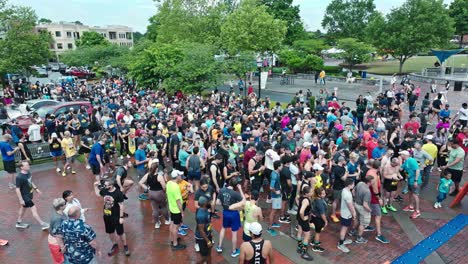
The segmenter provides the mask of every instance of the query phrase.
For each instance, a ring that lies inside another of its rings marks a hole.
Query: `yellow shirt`
[[[240,135],[241,134],[242,124],[240,123],[235,123],[233,126],[236,133],[236,134]]]
[[[178,184],[179,186],[183,201],[186,202],[188,200],[189,192],[189,183],[187,181],[183,180],[181,180]]]
[[[68,158],[76,155],[77,153],[74,143],[72,138],[63,138],[61,142],[62,149],[64,150],[65,154],[66,157]]]
[[[436,145],[432,143],[427,143],[422,146],[422,149],[425,151],[435,160],[437,157],[438,150]],[[431,164],[434,162],[432,161],[426,160],[426,165]]]
[[[320,78],[324,78],[325,76],[325,71],[321,71],[319,75]]]

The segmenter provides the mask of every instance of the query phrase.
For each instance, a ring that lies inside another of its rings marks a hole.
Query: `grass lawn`
[[[421,72],[425,68],[432,67],[437,60],[436,56],[421,56],[419,57],[414,57],[407,60],[403,66],[403,73]],[[399,68],[399,63],[398,59],[393,61],[376,61],[365,64],[368,68],[367,72],[377,74],[391,75],[398,72]],[[454,67],[468,67],[468,55],[456,55],[451,57],[445,62],[447,67],[452,67],[452,59]]]

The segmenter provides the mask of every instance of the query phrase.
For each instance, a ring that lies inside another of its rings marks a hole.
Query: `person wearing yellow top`
[[[244,220],[243,239],[246,242],[251,241],[251,235],[248,229],[248,226],[252,223],[262,221],[263,219],[262,209],[257,205],[258,200],[259,196],[259,192],[253,189],[250,195],[246,194],[246,198],[247,200],[245,203],[243,207],[245,218]],[[230,205],[229,210],[236,210],[237,206],[241,206],[241,203]]]
[[[180,189],[183,202],[183,210],[184,212],[188,201],[189,195],[189,193],[193,193],[193,185],[188,182],[182,179],[178,182],[178,184]]]
[[[325,81],[326,74],[324,70],[322,70],[319,75],[320,83],[321,84],[325,85],[326,84]]]
[[[424,170],[423,168],[422,175],[423,183],[421,187],[422,188],[426,187],[426,186],[428,182],[430,173],[432,170],[433,164],[437,157],[438,150],[437,146],[433,143],[433,135],[427,135],[425,138],[427,142],[427,143],[422,146],[422,150],[424,151],[432,157],[432,161],[428,159],[426,160]]]
[[[236,119],[235,121],[235,125],[234,123],[233,127],[237,135],[241,135],[242,129],[242,125],[239,119]]]
[[[179,244],[177,238],[178,233],[182,235],[188,235],[184,230],[180,230],[183,232],[178,232],[183,218],[183,200],[180,187],[179,188],[178,182],[181,181],[181,177],[183,174],[183,172],[174,169],[171,173],[171,179],[166,185],[166,194],[169,206],[169,210],[171,219],[170,230],[170,239],[172,243],[172,250],[178,250],[185,249],[187,245]]]
[[[74,174],[77,172],[72,168],[73,162],[74,164],[74,159],[77,152],[75,145],[72,138],[71,139],[71,134],[68,130],[64,132],[64,137],[61,142],[61,146],[65,154],[66,160],[62,174],[64,178],[67,174],[67,169],[70,169],[72,174]]]

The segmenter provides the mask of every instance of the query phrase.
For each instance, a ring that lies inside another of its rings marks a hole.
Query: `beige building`
[[[63,22],[57,23],[42,23],[35,27],[39,31],[48,31],[52,36],[54,41],[49,49],[57,55],[66,51],[71,50],[76,48],[76,40],[79,40],[83,33],[89,31],[94,31],[99,33],[110,42],[117,45],[129,47],[133,47],[133,35],[132,28],[125,26],[115,25],[111,25],[104,27],[92,27],[73,23]]]

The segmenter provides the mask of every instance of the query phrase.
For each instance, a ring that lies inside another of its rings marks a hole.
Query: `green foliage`
[[[323,66],[322,68],[327,74],[334,73],[340,73],[342,72],[341,67],[337,66]]]
[[[321,55],[321,51],[329,48],[329,47],[325,42],[324,40],[315,38],[316,39],[313,38],[309,39],[303,39],[295,41],[294,42],[292,46],[295,50],[301,51],[307,54],[313,54],[319,56]]]
[[[453,18],[455,25],[455,33],[459,35],[460,37],[460,47],[462,46],[463,40],[463,36],[464,34],[468,34],[468,0],[455,0],[450,4],[449,9],[449,15]]]
[[[322,27],[327,30],[327,34],[335,39],[342,38],[356,38],[363,40],[365,34],[366,26],[376,12],[375,6],[373,0],[334,0],[327,6],[322,23]]]
[[[267,12],[267,7],[263,5],[258,5],[258,0],[243,0],[237,9],[227,16],[226,20],[221,27],[221,36],[223,47],[227,50],[229,54],[234,55],[242,51],[251,51],[263,53],[277,51],[280,47],[286,32],[286,24],[283,20],[276,19]]]
[[[344,51],[337,55],[343,59],[348,66],[351,71],[354,65],[367,62],[371,60],[371,55],[370,53],[374,50],[371,46],[365,43],[361,42],[356,39],[352,38],[347,38],[338,40],[338,46],[337,44],[338,49],[342,49]]]
[[[51,38],[49,34],[45,32],[38,33],[34,32],[34,27],[38,18],[33,10],[28,7],[6,7],[6,1],[0,1],[0,24],[7,28],[4,39],[0,40],[0,73],[14,72],[12,73],[20,72],[29,76],[31,73],[30,66],[46,63],[51,56],[49,49]]]
[[[286,22],[287,27],[287,31],[285,36],[284,43],[288,45],[292,45],[297,39],[301,39],[305,37],[305,31],[304,26],[301,20],[300,13],[300,9],[298,5],[293,5],[293,0],[261,0],[260,2],[267,7],[267,11],[276,18]]]
[[[309,101],[310,108],[310,112],[315,112],[316,104],[316,97],[314,96],[310,96]]]
[[[78,47],[82,47],[103,46],[108,45],[111,43],[105,39],[100,33],[93,31],[86,31],[85,33],[84,31],[80,39],[76,41],[76,46]]]
[[[139,32],[134,32],[133,35],[134,44],[137,44],[141,39],[145,37],[145,35]]]
[[[53,22],[49,19],[46,18],[42,18],[38,20],[38,23],[51,23]]]
[[[235,75],[240,78],[243,78],[247,72],[253,71],[257,68],[255,55],[253,52],[245,51],[246,52],[241,52],[237,55],[224,58],[223,62],[223,66],[225,73],[231,73]]]
[[[126,69],[129,65],[130,57],[130,51],[127,47],[123,47],[116,45],[99,45],[97,46],[81,46],[74,50],[67,51],[60,55],[60,60],[68,65],[77,66],[89,66],[94,65],[100,67],[105,67],[109,65],[113,67]]]
[[[322,59],[316,55],[310,54],[306,54],[300,51],[294,50],[282,50],[279,55],[280,61],[284,63],[292,72],[296,73],[300,72],[305,73],[314,70],[318,70],[322,68],[324,63]]]
[[[454,33],[453,20],[448,16],[448,11],[445,7],[442,0],[407,0],[403,5],[393,10],[384,17],[381,15],[376,15],[369,24],[367,31],[369,35],[368,40],[384,54],[389,53],[400,62],[399,72],[401,73],[405,61],[418,53],[427,51],[431,48],[437,48],[442,47],[448,43]]]

